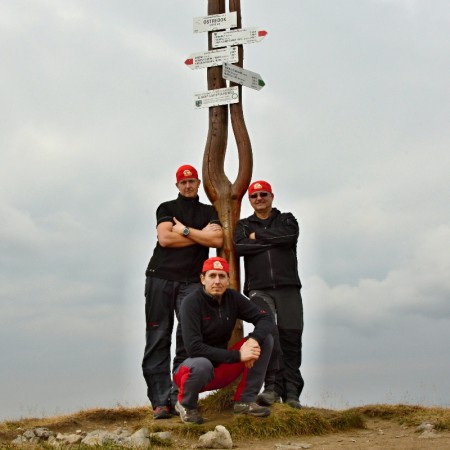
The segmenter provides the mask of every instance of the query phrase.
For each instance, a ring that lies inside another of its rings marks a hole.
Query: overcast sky
[[[162,202],[176,197],[175,172],[179,164],[192,164],[200,169],[208,126],[208,110],[194,110],[194,93],[206,90],[206,70],[192,71],[183,63],[191,53],[207,50],[207,35],[192,32],[192,18],[207,15],[207,1],[0,0],[0,181],[0,419],[69,413],[91,407],[148,405],[140,366],[144,345],[144,272],[156,241],[155,209]],[[374,403],[404,403],[450,406],[450,186],[450,3],[446,0],[241,0],[243,27],[258,26],[269,32],[262,42],[245,46],[244,67],[260,74],[267,85],[260,92],[244,88],[244,113],[254,152],[253,179],[267,179],[275,191],[274,205],[297,216],[301,229],[299,252],[305,314],[303,373],[306,383],[301,400],[305,405],[338,408]],[[236,149],[230,128],[226,173],[232,182],[236,174]],[[252,213],[244,198],[241,216]],[[208,201],[202,189],[201,201]]]

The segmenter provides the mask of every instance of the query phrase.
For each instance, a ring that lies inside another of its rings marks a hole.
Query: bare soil
[[[419,433],[415,431],[415,427],[407,427],[394,422],[376,419],[368,419],[365,429],[335,433],[319,436],[303,436],[280,439],[253,440],[245,442],[234,441],[234,448],[242,450],[295,450],[305,448],[329,450],[333,449],[352,450],[362,449],[367,450],[389,450],[393,449],[406,450],[450,449],[450,432],[429,432]]]

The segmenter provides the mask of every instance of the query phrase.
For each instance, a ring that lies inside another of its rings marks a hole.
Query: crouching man
[[[175,406],[183,422],[201,424],[203,420],[198,411],[198,401],[200,392],[215,390],[226,387],[241,374],[243,375],[234,395],[234,405],[233,410],[235,414],[246,414],[258,417],[264,417],[270,415],[270,409],[256,404],[256,398],[262,386],[273,346],[273,339],[271,333],[274,324],[269,312],[261,310],[241,294],[229,288],[229,264],[224,258],[212,257],[204,262],[200,279],[202,286],[187,296],[182,303],[180,313],[180,322],[185,349],[179,351],[176,358],[181,361],[174,375],[174,382],[179,386],[178,401]],[[252,323],[255,327],[251,333],[229,349],[228,345],[237,319]]]

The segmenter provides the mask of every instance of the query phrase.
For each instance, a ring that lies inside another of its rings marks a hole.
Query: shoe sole
[[[258,397],[256,403],[261,406],[272,406],[274,402],[272,402],[268,400],[263,397]]]
[[[197,424],[199,425],[204,423],[204,419],[202,418],[196,421],[189,421],[184,419],[183,416],[182,411],[180,411],[177,407],[177,405],[175,405],[175,410],[183,423],[188,424]]]
[[[266,417],[270,415],[270,410],[267,411],[257,412],[244,411],[240,412],[234,412],[234,414],[239,415],[247,415],[255,417]]]
[[[168,419],[172,417],[173,416],[169,413],[162,413],[160,414],[154,414],[153,419],[154,417],[154,420]]]

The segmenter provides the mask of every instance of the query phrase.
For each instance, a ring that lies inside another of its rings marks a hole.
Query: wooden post
[[[253,162],[251,143],[246,127],[243,112],[242,86],[239,86],[239,103],[228,105],[209,107],[209,126],[203,161],[202,175],[205,192],[217,211],[224,229],[224,245],[219,254],[230,262],[230,271],[231,287],[240,291],[239,262],[234,250],[233,237],[236,223],[240,216],[241,201],[251,181]],[[239,163],[237,179],[232,184],[225,174],[224,166],[228,135],[228,107],[230,111],[232,127],[237,146]],[[217,89],[226,87],[226,82],[222,76],[222,66],[207,68],[208,90]],[[208,0],[208,15],[225,13],[225,0]],[[237,27],[241,28],[240,0],[229,0],[229,11],[237,11]],[[230,344],[237,342],[243,335],[242,323],[237,322]],[[241,44],[238,48],[239,62],[236,64],[243,68],[243,49]],[[208,49],[212,50],[212,33],[208,32]],[[235,82],[230,85],[236,86]]]

